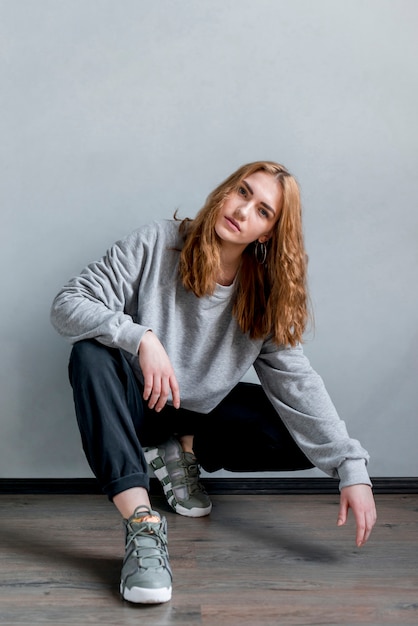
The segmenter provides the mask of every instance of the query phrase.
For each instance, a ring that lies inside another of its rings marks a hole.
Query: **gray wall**
[[[306,351],[325,382],[352,435],[359,438],[372,455],[370,470],[373,476],[417,476],[418,419],[417,340],[418,43],[417,34],[418,4],[413,0],[292,0],[155,0],[4,0],[0,2],[2,259],[0,476],[5,477],[70,477],[91,475],[81,451],[66,374],[69,347],[49,326],[49,306],[54,295],[68,278],[103,253],[110,243],[150,219],[170,216],[177,207],[183,215],[193,216],[212,187],[243,162],[267,158],[281,161],[295,173],[302,187],[312,296],[316,317],[316,332],[308,334]]]

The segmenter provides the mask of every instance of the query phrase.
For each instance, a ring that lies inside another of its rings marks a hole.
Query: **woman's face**
[[[271,175],[263,171],[258,171],[243,179],[238,188],[229,194],[218,215],[215,225],[215,230],[222,243],[235,244],[243,249],[250,243],[255,241],[266,242],[270,237],[274,227],[279,217],[282,200],[282,188],[279,182]]]

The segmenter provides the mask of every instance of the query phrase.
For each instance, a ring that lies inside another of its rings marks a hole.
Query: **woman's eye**
[[[268,211],[266,209],[262,208],[259,209],[260,214],[264,217],[268,217]]]
[[[241,195],[245,196],[246,195],[246,191],[245,187],[241,186],[238,189],[238,193]]]

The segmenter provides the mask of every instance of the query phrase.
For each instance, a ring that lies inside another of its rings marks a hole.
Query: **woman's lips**
[[[235,231],[240,232],[241,229],[240,228],[239,224],[234,219],[229,217],[225,217],[226,221],[230,224]]]

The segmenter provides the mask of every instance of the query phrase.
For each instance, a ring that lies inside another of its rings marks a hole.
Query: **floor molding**
[[[237,478],[203,478],[202,483],[210,494],[317,494],[338,493],[338,481],[330,478]],[[23,494],[101,494],[97,481],[93,478],[17,478],[15,479],[0,479],[0,495]],[[372,477],[374,493],[379,494],[405,494],[418,493],[418,477]],[[161,493],[161,488],[157,479],[151,478],[150,492],[154,495]]]

